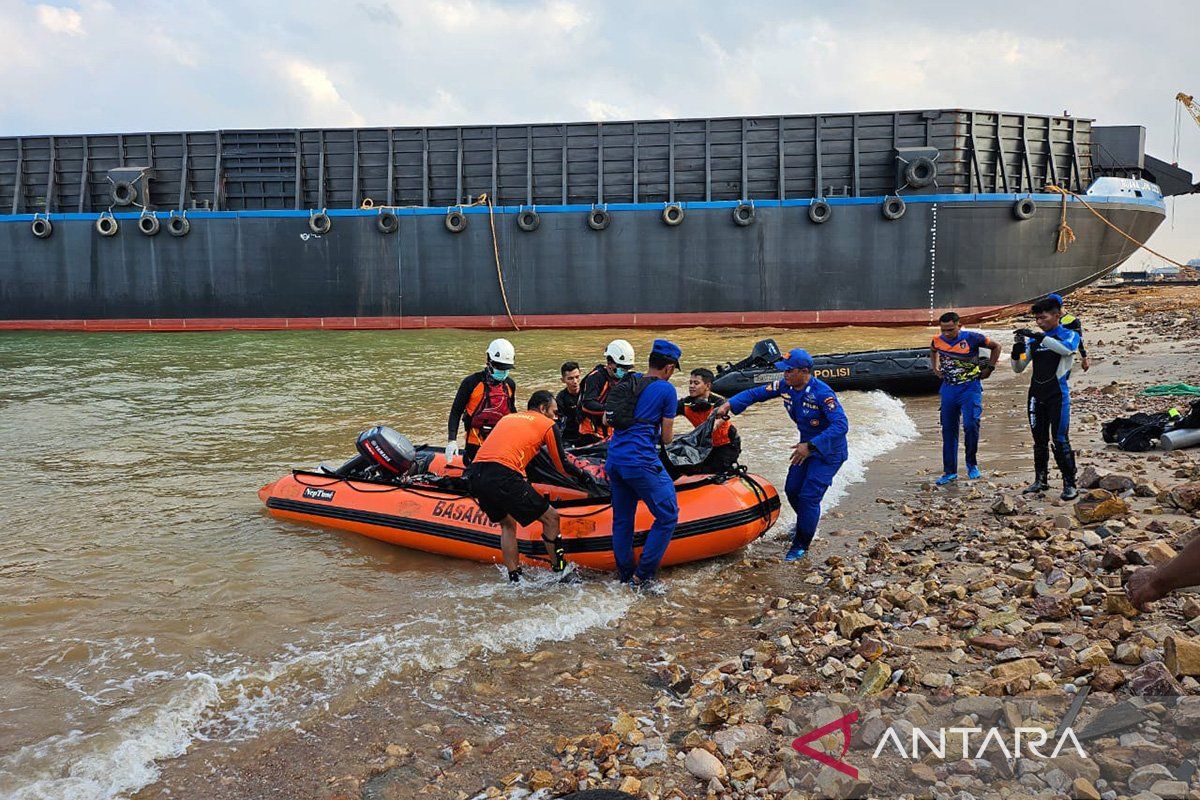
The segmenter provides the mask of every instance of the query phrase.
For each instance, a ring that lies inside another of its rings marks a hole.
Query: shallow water
[[[160,763],[203,739],[234,742],[297,723],[307,712],[337,706],[383,680],[547,640],[564,640],[622,617],[633,601],[606,581],[567,587],[539,579],[513,592],[496,567],[447,560],[354,536],[275,520],[264,513],[255,490],[291,468],[349,456],[358,431],[384,422],[418,440],[444,444],[446,413],[459,379],[479,366],[489,333],[436,330],[432,332],[307,332],[127,335],[0,334],[0,447],[10,480],[0,496],[0,675],[0,797],[116,798],[154,781]],[[922,329],[841,329],[795,332],[692,329],[665,332],[684,349],[684,369],[740,359],[757,339],[773,334],[784,348],[801,344],[816,352],[925,344],[930,334]],[[558,389],[558,363],[572,357],[589,368],[610,338],[625,336],[643,356],[653,336],[643,331],[536,331],[510,335],[518,351],[519,402],[536,388]],[[875,458],[916,433],[900,402],[880,393],[844,395],[852,425],[851,456],[826,500],[832,506]],[[780,486],[795,433],[780,408],[760,408],[740,417],[745,463]],[[683,592],[714,565],[670,569],[664,577]]]

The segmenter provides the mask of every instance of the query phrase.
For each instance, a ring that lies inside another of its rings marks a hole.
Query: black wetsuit
[[[564,387],[557,395],[556,400],[559,413],[559,423],[564,442],[569,445],[575,445],[579,443],[580,435],[579,429],[580,419],[580,401],[583,393],[571,394],[569,390]]]
[[[1063,477],[1064,487],[1074,487],[1076,476],[1075,458],[1069,441],[1070,399],[1068,382],[1074,354],[1078,349],[1080,340],[1079,334],[1061,325],[1038,338],[1015,344],[1013,350],[1013,368],[1020,373],[1032,362],[1033,366],[1028,401],[1028,414],[1034,445],[1035,477],[1038,481],[1045,482],[1048,476],[1050,450],[1053,449],[1056,463]]]

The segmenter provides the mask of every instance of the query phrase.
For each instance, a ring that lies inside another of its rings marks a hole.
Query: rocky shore
[[[759,550],[729,565],[699,599],[645,598],[617,627],[550,650],[501,657],[431,677],[427,691],[414,697],[382,694],[343,717],[265,742],[232,774],[207,787],[209,797],[258,797],[287,784],[293,797],[384,798],[550,798],[585,789],[615,789],[643,798],[784,798],[864,796],[1154,798],[1200,800],[1196,743],[1200,729],[1200,595],[1179,592],[1139,615],[1119,587],[1128,571],[1167,560],[1200,532],[1200,451],[1124,453],[1102,444],[1099,423],[1114,416],[1184,404],[1184,398],[1148,398],[1138,393],[1151,383],[1200,382],[1200,289],[1094,291],[1071,297],[1071,310],[1083,318],[1095,366],[1073,379],[1073,432],[1085,495],[1076,503],[1019,493],[1029,476],[1029,441],[1023,413],[1024,378],[997,375],[989,385],[983,449],[986,479],[935,488],[936,460],[936,401],[912,406],[925,435],[887,457],[827,520],[807,564],[797,568]],[[890,735],[900,741],[942,718],[959,727],[1081,731],[1083,747],[1047,761],[962,746],[944,758],[871,757]],[[857,779],[794,749],[795,738],[852,715],[848,753],[837,729],[815,739],[812,747],[855,765]],[[399,730],[393,721],[415,702],[429,706],[427,724]],[[170,781],[138,797],[166,797]],[[1004,321],[987,328],[1021,327],[1025,322]]]

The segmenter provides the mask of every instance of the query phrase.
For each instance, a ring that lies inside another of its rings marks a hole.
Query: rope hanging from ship
[[[481,194],[473,201],[462,207],[471,207],[483,205],[487,205],[493,248],[494,258],[501,296],[507,317],[514,331],[521,331],[511,310],[507,294],[498,247],[498,237],[494,217],[494,205],[487,192]]]
[[[1071,242],[1075,240],[1076,236],[1067,223],[1067,210],[1068,196],[1073,197],[1107,226],[1132,243],[1182,270],[1184,274],[1195,276],[1195,270],[1187,265],[1170,258],[1147,246],[1146,242],[1141,242],[1113,223],[1088,203],[1081,195],[1059,186],[1050,183],[1044,188],[1048,191],[1058,193],[1061,197],[1061,214],[1058,232],[1057,252],[1064,253]]]

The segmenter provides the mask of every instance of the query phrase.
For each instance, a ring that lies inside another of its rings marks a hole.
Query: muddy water
[[[254,491],[290,468],[350,455],[355,434],[374,423],[387,423],[419,441],[444,442],[446,411],[459,378],[479,367],[487,333],[444,332],[103,335],[6,334],[0,337],[0,447],[9,479],[0,495],[0,675],[0,797],[118,798],[156,781],[161,765],[198,745],[230,746],[343,707],[382,681],[418,680],[425,672],[548,641],[564,641],[622,618],[633,600],[607,581],[568,587],[536,580],[514,592],[493,566],[448,561],[357,537],[273,520],[264,513]],[[815,352],[924,343],[925,330],[739,331],[684,329],[666,333],[683,347],[685,368],[739,359],[759,337],[775,335],[784,347],[802,344]],[[645,332],[575,331],[517,333],[519,400],[536,388],[557,388],[557,367],[567,357],[590,366],[609,339],[623,334],[644,354],[652,337]],[[826,504],[835,504],[848,483],[862,479],[870,461],[915,433],[900,401],[875,392],[843,397],[852,421],[851,456]],[[779,409],[766,407],[740,417],[745,462],[780,486],[794,432]],[[667,583],[686,594],[723,567],[710,564],[668,570]]]

